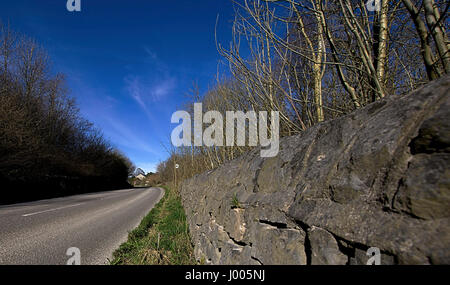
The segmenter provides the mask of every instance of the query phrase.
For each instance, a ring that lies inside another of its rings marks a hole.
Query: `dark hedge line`
[[[134,166],[126,157],[107,142],[100,131],[80,115],[76,102],[69,94],[64,75],[52,71],[50,61],[44,49],[31,39],[19,35],[0,25],[0,203],[23,201],[80,193],[129,187],[127,180]]]

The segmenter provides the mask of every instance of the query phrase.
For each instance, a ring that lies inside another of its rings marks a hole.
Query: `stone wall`
[[[261,159],[259,149],[255,149],[216,169],[196,176],[184,182],[179,188],[186,212],[197,259],[210,264],[366,264],[369,257],[365,254],[369,247],[380,248],[382,264],[450,264],[450,77],[446,76],[406,96],[392,96],[369,105],[346,116],[316,125],[300,135],[281,139],[279,156]]]

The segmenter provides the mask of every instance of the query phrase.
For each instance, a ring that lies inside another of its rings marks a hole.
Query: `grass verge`
[[[179,195],[173,190],[163,185],[165,191],[165,195],[151,211],[143,219],[138,227],[129,233],[127,241],[121,245],[113,254],[113,258],[110,264],[115,265],[159,265],[163,264],[172,265],[190,265],[195,263],[192,244],[190,239],[186,217]]]

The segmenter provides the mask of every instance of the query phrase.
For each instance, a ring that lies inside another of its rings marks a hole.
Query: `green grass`
[[[234,195],[231,202],[231,206],[232,210],[234,208],[241,208],[241,205],[238,199],[236,194],[234,194]]]
[[[173,190],[163,185],[165,191],[165,195],[160,201],[141,222],[139,226],[129,233],[127,242],[123,243],[113,254],[113,259],[109,264],[116,265],[139,264],[148,265],[159,264],[182,265],[188,265],[195,264],[193,253],[193,249],[189,234],[185,213],[179,195]]]

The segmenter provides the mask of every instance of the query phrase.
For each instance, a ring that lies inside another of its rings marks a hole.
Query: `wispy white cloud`
[[[147,110],[146,103],[145,105],[144,98],[146,97],[145,90],[144,90],[142,85],[137,77],[127,77],[126,79],[125,77],[125,82],[127,91],[132,98],[145,110]]]
[[[175,88],[176,84],[176,80],[173,78],[167,78],[154,86],[151,93],[153,98],[157,101],[168,95]]]
[[[158,57],[156,53],[149,48],[150,47],[145,46],[144,49],[147,54],[151,60],[158,60]]]
[[[142,61],[145,62],[144,69],[139,71],[131,72],[124,78],[125,88],[127,92],[139,105],[144,111],[148,112],[148,104],[154,103],[162,100],[167,96],[176,88],[177,82],[175,77],[171,76],[168,68],[166,65],[150,47],[144,45],[145,57]]]
[[[126,125],[119,121],[115,120],[112,116],[109,116],[104,118],[108,123],[108,125],[112,128],[113,132],[106,134],[114,137],[114,142],[122,146],[136,150],[146,152],[152,154],[158,154],[147,142],[143,140],[133,131],[133,127]]]
[[[168,77],[163,79],[155,79],[147,81],[140,76],[133,75],[129,75],[123,80],[125,81],[126,89],[129,95],[145,110],[147,110],[147,104],[157,102],[161,100],[171,92],[175,88],[176,84],[176,80],[172,77]]]
[[[158,147],[152,144],[154,138],[148,135],[145,131],[146,126],[135,122],[129,117],[127,117],[127,113],[120,109],[121,101],[117,98],[110,96],[108,91],[94,87],[90,84],[86,83],[88,80],[72,71],[70,78],[72,85],[77,87],[74,91],[72,95],[76,97],[81,105],[81,109],[83,116],[95,123],[95,126],[100,128],[106,139],[123,152],[138,166],[147,161],[151,162],[161,157],[161,152]],[[144,168],[147,172],[151,171],[152,167],[149,162]]]

